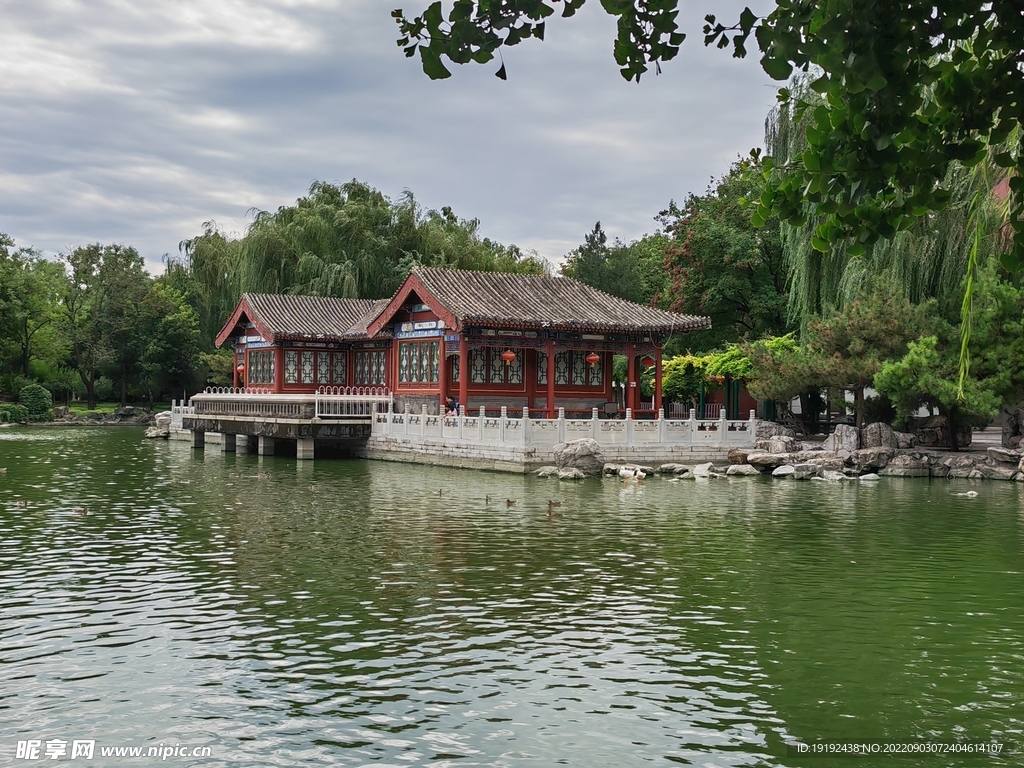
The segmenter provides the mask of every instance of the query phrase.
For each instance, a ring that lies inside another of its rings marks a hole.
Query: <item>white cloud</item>
[[[212,218],[230,230],[244,230],[248,210],[289,204],[315,180],[345,181],[356,177],[395,197],[408,187],[428,207],[452,206],[460,216],[480,218],[484,235],[559,259],[600,219],[611,235],[630,240],[654,229],[653,216],[673,198],[700,191],[734,159],[760,143],[763,119],[775,96],[754,59],[740,61],[700,45],[700,12],[682,4],[689,40],[659,78],[650,73],[639,85],[623,82],[610,55],[614,24],[593,2],[576,19],[551,21],[545,43],[530,41],[503,53],[510,80],[503,84],[492,75],[499,64],[455,68],[451,80],[431,83],[399,50],[389,4],[374,0],[227,0],[213,4],[207,0],[43,0],[30,4],[0,1],[6,28],[0,61],[0,230],[49,252],[92,241],[132,243],[156,269],[160,258]],[[738,14],[743,3],[715,3],[720,18]],[[426,3],[404,5],[410,12]]]

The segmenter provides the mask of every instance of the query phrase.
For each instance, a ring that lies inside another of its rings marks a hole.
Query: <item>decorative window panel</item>
[[[603,386],[603,368],[604,356],[602,355],[600,360],[589,368],[589,386]]]
[[[415,343],[403,345],[409,349],[410,358],[409,367],[409,381],[414,383],[422,381],[420,366],[420,345]]]
[[[548,380],[547,376],[548,360],[547,352],[537,352],[537,385],[546,385]]]
[[[317,368],[316,375],[318,384],[330,384],[330,353],[326,352],[317,352]]]
[[[505,363],[501,356],[501,352],[496,349],[490,349],[490,378],[490,383],[504,383],[505,375]]]
[[[449,364],[448,362],[450,373],[450,381],[453,383],[458,383],[460,379],[460,355],[453,355],[448,358]]]
[[[333,354],[333,384],[344,387],[347,383],[347,353],[341,352],[337,352]]]
[[[375,385],[383,385],[385,382],[385,351],[377,351],[372,353],[372,360],[371,383]]]
[[[249,352],[248,357],[247,375],[246,382],[249,384],[264,384],[273,383],[274,379],[274,352],[271,350],[253,351]]]
[[[409,372],[410,344],[406,343],[401,343],[399,350],[399,383],[407,383],[409,380]]]
[[[582,386],[586,384],[587,380],[587,364],[585,358],[585,354],[579,351],[575,351],[572,355],[572,382],[574,386]]]
[[[569,382],[569,356],[566,350],[556,352],[555,357],[555,385],[567,385]]]
[[[435,341],[429,343],[428,347],[429,351],[429,380],[432,382],[439,382],[439,365],[440,343]]]
[[[294,384],[298,383],[298,359],[299,355],[298,351],[292,350],[286,350],[284,354],[285,356],[285,384]]]
[[[304,384],[310,384],[314,382],[314,353],[305,351],[301,353],[301,382]]]
[[[470,363],[471,369],[470,378],[470,382],[478,384],[486,382],[486,369],[487,363],[486,350],[482,349],[472,349],[470,355]]]
[[[381,351],[356,352],[354,365],[355,371],[355,385],[383,385],[385,381],[385,353]]]
[[[517,351],[516,358],[507,365],[507,383],[512,384],[523,384],[523,355],[521,351]]]

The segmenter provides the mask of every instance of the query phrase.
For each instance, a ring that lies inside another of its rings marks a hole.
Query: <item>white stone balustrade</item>
[[[662,408],[654,420],[635,420],[629,408],[624,419],[599,419],[598,409],[593,409],[591,419],[567,419],[561,407],[556,419],[533,418],[525,407],[521,418],[509,417],[504,406],[499,417],[487,417],[484,407],[476,414],[467,414],[465,407],[461,405],[459,416],[428,415],[425,406],[421,412],[388,410],[374,414],[372,424],[372,436],[412,438],[505,446],[533,447],[546,450],[557,444],[584,438],[592,438],[602,445],[611,447],[640,448],[647,446],[736,447],[754,448],[757,420],[754,412],[745,420],[729,420],[723,415],[713,420],[698,420],[692,409],[689,419],[666,419]]]

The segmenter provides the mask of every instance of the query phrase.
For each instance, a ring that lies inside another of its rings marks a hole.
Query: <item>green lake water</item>
[[[94,765],[155,764],[155,759],[101,758],[99,746],[175,744],[212,747],[209,759],[168,758],[164,763],[215,766],[643,766],[849,766],[850,759],[797,758],[786,753],[792,740],[990,741],[1024,745],[1024,493],[1018,484],[893,478],[874,483],[800,483],[763,478],[626,484],[617,478],[570,483],[512,475],[365,461],[317,461],[195,452],[188,443],[147,441],[136,428],[0,429],[0,596],[0,763],[37,764],[15,758],[19,740],[96,740]],[[995,758],[913,757],[885,761],[900,765],[1022,765],[1024,752]]]

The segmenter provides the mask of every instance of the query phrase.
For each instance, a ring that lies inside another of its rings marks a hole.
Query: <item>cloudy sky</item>
[[[399,4],[409,12],[424,8],[428,0],[0,0],[0,231],[51,254],[93,241],[134,244],[157,273],[163,253],[176,253],[181,240],[198,234],[207,220],[240,235],[251,220],[250,211],[290,204],[316,180],[343,182],[356,177],[395,198],[408,188],[428,209],[449,205],[462,217],[480,219],[483,235],[535,251],[555,263],[600,219],[609,233],[628,241],[656,228],[653,216],[670,201],[701,190],[737,156],[762,143],[763,121],[776,92],[754,57],[739,61],[701,44],[701,19],[709,8],[725,19],[737,18],[743,2],[684,3],[681,18],[689,36],[676,60],[638,84],[623,82],[610,55],[615,23],[591,0],[577,19],[550,21],[545,42],[529,41],[504,52],[509,82],[494,78],[495,65],[458,67],[449,80],[431,83],[395,44],[397,28],[389,12]]]

